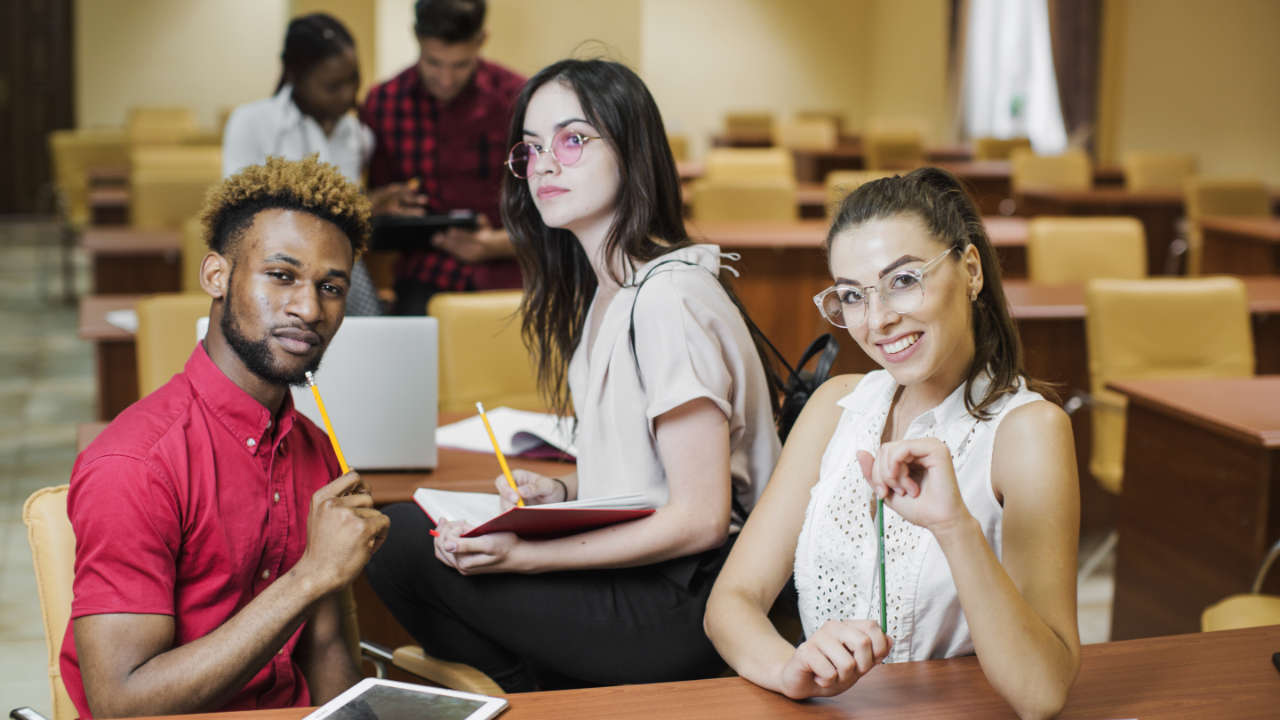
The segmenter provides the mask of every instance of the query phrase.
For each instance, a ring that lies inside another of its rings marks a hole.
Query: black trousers
[[[387,540],[365,569],[373,588],[398,620],[428,653],[440,658],[469,664],[487,673],[508,692],[614,684],[671,681],[716,676],[726,667],[701,629],[707,596],[732,543],[703,554],[656,565],[623,569],[562,572],[533,575],[505,574],[464,576],[435,559],[429,531],[434,525],[414,503],[401,503],[382,509],[392,520]]]

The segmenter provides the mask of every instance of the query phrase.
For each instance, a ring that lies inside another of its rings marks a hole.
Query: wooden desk
[[[90,187],[87,196],[90,224],[95,227],[108,226],[124,226],[128,224],[130,215],[130,196],[128,186],[108,186]]]
[[[1175,379],[1114,382],[1108,386],[1128,397],[1123,487],[1118,510],[1118,542],[1113,607],[1112,638],[1123,639],[1198,630],[1202,609],[1230,594],[1247,592],[1270,544],[1280,537],[1280,375],[1232,379]],[[1265,590],[1280,593],[1280,577],[1273,573]]]
[[[163,230],[141,230],[133,228],[108,228],[92,227],[85,230],[81,238],[81,245],[90,256],[93,268],[94,292],[99,295],[177,292],[181,291],[181,237],[178,232]]]
[[[510,705],[502,720],[563,720],[567,718],[633,720],[668,718],[680,720],[788,720],[792,718],[816,718],[874,720],[878,718],[1013,718],[1011,709],[991,688],[974,657],[883,665],[874,669],[847,692],[834,698],[794,702],[735,677],[681,682],[507,695]],[[1273,717],[1280,704],[1280,679],[1269,657],[1280,645],[1280,626],[1087,645],[1082,648],[1080,672],[1059,717],[1065,720],[1097,720],[1101,718],[1157,717],[1172,720],[1200,720],[1207,717],[1254,718]],[[266,711],[176,716],[168,720],[297,720],[311,711],[307,707]]]
[[[1169,250],[1177,236],[1179,219],[1183,216],[1183,194],[1176,191],[1148,191],[1140,192],[1114,187],[1098,187],[1087,190],[1039,190],[1020,193],[1015,198],[1018,214],[1026,216],[1043,215],[1077,215],[1082,216],[1119,215],[1136,217],[1143,225],[1146,239],[1148,274],[1164,274],[1169,257]]]
[[[97,416],[99,420],[110,420],[139,397],[136,354],[134,333],[106,322],[107,313],[116,310],[132,309],[142,295],[98,295],[80,298],[78,337],[94,342],[97,392]]]
[[[939,166],[951,172],[967,184],[980,212],[985,215],[1011,215],[1016,211],[1011,182],[1011,163],[1006,160],[993,160],[940,163]],[[1105,165],[1094,167],[1093,183],[1096,187],[1117,187],[1123,185],[1123,170],[1120,166]]]
[[[1201,271],[1206,274],[1218,273],[1243,275],[1270,274],[1280,274],[1280,217],[1205,217],[1201,222],[1203,237],[1203,247],[1201,259]]]

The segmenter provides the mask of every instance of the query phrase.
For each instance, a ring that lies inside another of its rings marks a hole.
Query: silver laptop
[[[438,335],[436,318],[420,316],[416,317],[347,317],[333,338],[314,377],[347,463],[355,470],[432,469],[437,465],[436,431],[438,403],[437,387]],[[323,430],[324,425],[310,388],[304,386],[291,389],[296,408]],[[208,319],[202,319],[197,333],[203,338]]]

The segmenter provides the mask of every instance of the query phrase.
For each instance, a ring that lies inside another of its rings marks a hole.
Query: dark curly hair
[[[333,223],[347,235],[356,258],[366,249],[370,234],[370,205],[366,196],[333,165],[319,161],[316,154],[299,161],[289,161],[279,157],[269,157],[263,165],[249,166],[213,187],[207,196],[201,218],[209,248],[225,256],[251,225],[257,213],[269,209],[300,210]]]

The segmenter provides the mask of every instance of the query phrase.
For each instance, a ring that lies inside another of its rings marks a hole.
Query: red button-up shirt
[[[375,134],[375,148],[369,167],[369,186],[373,188],[418,177],[433,214],[455,210],[471,210],[486,217],[494,227],[500,226],[499,195],[508,148],[506,141],[515,99],[526,79],[497,64],[480,60],[472,79],[458,95],[444,104],[426,90],[416,64],[368,91],[360,116]],[[513,260],[469,264],[441,251],[429,249],[406,254],[398,269],[398,276],[412,278],[441,290],[457,291],[520,286],[520,275]]]
[[[313,493],[341,472],[324,433],[294,409],[289,395],[274,425],[269,411],[223,374],[198,343],[182,373],[120,414],[78,458],[72,471],[67,509],[76,537],[76,555],[71,618],[107,613],[166,614],[175,618],[175,646],[191,643],[219,627],[297,562],[306,547],[306,522]],[[222,710],[310,705],[308,685],[293,655],[304,624]],[[90,717],[74,643],[73,625],[69,624],[61,651],[60,666],[69,695],[83,718]]]

